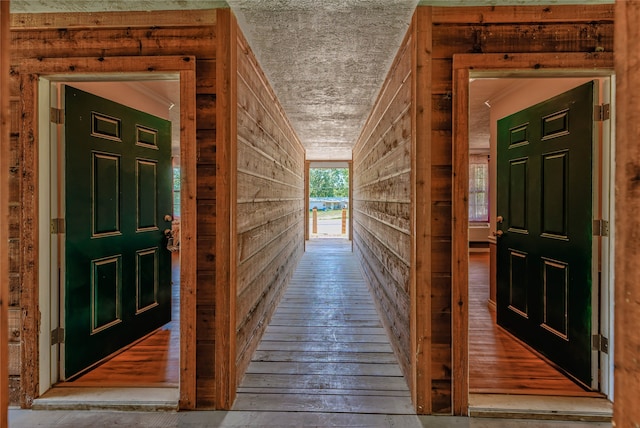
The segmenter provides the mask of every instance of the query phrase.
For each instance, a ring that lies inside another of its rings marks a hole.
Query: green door
[[[65,180],[64,324],[65,330],[64,353],[64,377],[68,379],[170,321],[171,315],[171,258],[166,246],[164,230],[171,227],[170,218],[164,216],[172,214],[171,128],[170,122],[73,88],[67,85],[64,90]]]
[[[502,119],[498,121],[497,179],[498,183],[497,206],[498,211],[497,320],[500,325],[554,362],[572,377],[589,388],[592,384],[592,271],[593,129],[595,82],[590,82],[560,95]]]

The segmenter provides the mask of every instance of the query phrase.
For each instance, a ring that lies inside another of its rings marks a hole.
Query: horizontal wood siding
[[[36,220],[34,178],[34,149],[29,145],[21,147],[19,141],[29,141],[36,130],[20,129],[21,101],[25,99],[27,88],[20,88],[17,82],[20,73],[27,74],[29,70],[19,68],[21,61],[42,58],[104,58],[122,56],[196,56],[196,94],[197,208],[197,259],[190,262],[197,264],[197,301],[194,308],[198,321],[195,334],[196,340],[197,403],[201,406],[208,406],[213,400],[214,328],[212,315],[215,311],[215,267],[214,258],[216,189],[215,185],[216,109],[216,35],[215,14],[210,11],[202,11],[197,18],[192,11],[141,12],[144,20],[136,13],[48,14],[41,15],[12,14],[11,53],[15,82],[12,86],[12,113],[17,119],[11,135],[10,178],[10,226],[13,231],[10,237],[12,302],[14,314],[11,318],[22,323],[16,334],[22,333],[22,365],[16,352],[12,352],[12,403],[17,404],[17,387],[21,388],[20,403],[27,407],[37,395],[37,324],[37,248],[33,244],[35,230],[32,223],[25,224],[24,216]],[[20,346],[20,337],[14,337],[9,345],[13,348]],[[22,377],[19,384],[16,380],[19,373]]]
[[[460,266],[460,260],[453,260],[451,222],[452,214],[452,124],[454,120],[452,100],[452,55],[463,53],[483,53],[520,54],[547,52],[555,53],[613,51],[613,5],[468,7],[434,7],[432,11],[431,92],[432,114],[430,137],[431,157],[430,191],[431,195],[431,221],[430,228],[432,303],[432,347],[443,352],[432,352],[432,367],[442,368],[441,373],[452,373],[451,355],[447,350],[452,349],[453,337],[459,337],[455,329],[466,328],[465,323],[452,324],[452,299],[458,314],[468,310],[468,297],[452,281],[452,266]],[[453,369],[453,380],[448,375],[433,379],[432,409],[434,413],[466,413],[466,372]],[[456,271],[456,275],[466,275],[465,271]],[[452,397],[454,388],[457,393]]]
[[[250,48],[242,35],[238,31],[237,46],[237,204],[236,212],[237,242],[236,252],[237,272],[236,325],[237,333],[237,379],[239,383],[304,250],[304,170],[305,152]]]
[[[354,250],[362,264],[364,275],[373,294],[377,308],[405,377],[411,379],[411,351],[409,287],[411,252],[411,228],[410,223],[411,201],[411,153],[412,41],[410,33],[404,40],[371,113],[354,148],[353,155],[353,230]]]

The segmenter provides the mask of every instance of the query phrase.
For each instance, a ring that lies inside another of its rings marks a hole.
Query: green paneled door
[[[65,85],[64,94],[65,116],[65,191],[64,322],[65,326],[64,377],[68,379],[170,321],[171,315],[171,257],[166,247],[164,230],[172,226],[164,218],[172,213],[171,123],[170,122]]]
[[[497,224],[498,238],[497,319],[499,324],[543,354],[577,380],[587,386],[592,386],[592,272],[593,130],[595,82],[590,82],[498,121],[498,139],[497,170],[498,178],[497,213],[503,220]]]

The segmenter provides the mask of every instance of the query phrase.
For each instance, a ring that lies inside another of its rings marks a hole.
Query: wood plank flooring
[[[330,411],[341,412],[413,413],[406,383],[401,374],[348,241],[339,239],[319,239],[311,241],[295,275],[273,318],[238,391],[236,410]],[[495,312],[487,308],[489,271],[488,253],[471,253],[470,258],[470,393],[519,394],[598,397],[602,394],[585,391],[495,325]],[[179,366],[179,272],[176,258],[174,262],[174,321],[122,353],[72,382],[61,383],[57,386],[116,387],[177,387]]]
[[[180,286],[179,277],[179,253],[174,253],[172,259],[172,321],[145,338],[71,382],[62,382],[55,386],[80,387],[171,387],[179,388],[179,351],[180,347],[179,328],[179,292]]]
[[[409,391],[396,360],[355,257],[351,251],[351,241],[338,239],[316,239],[308,242],[306,251],[279,306],[275,313],[239,387],[234,410],[393,414],[414,414]]]
[[[496,325],[495,310],[490,310],[487,305],[489,294],[489,253],[470,253],[469,262],[470,311],[469,318],[469,337],[470,393],[522,394],[585,397],[601,397],[601,394],[587,391],[569,379],[551,365],[537,356],[521,343]]]

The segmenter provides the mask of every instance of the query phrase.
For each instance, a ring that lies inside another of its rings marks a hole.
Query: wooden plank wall
[[[454,54],[464,53],[611,52],[613,48],[613,5],[585,6],[419,7],[409,30],[354,151],[354,243],[392,339],[393,344],[411,388],[418,413],[447,413],[466,414],[467,396],[466,369],[452,374],[452,358],[455,353],[457,367],[466,364],[466,354],[454,352],[456,329],[467,328],[464,323],[453,325],[452,304],[459,311],[467,310],[467,298],[453,283],[454,250],[452,246],[452,208],[453,168],[452,125],[454,118],[452,107],[452,67]]]
[[[354,250],[362,264],[364,274],[371,289],[383,323],[389,334],[393,348],[406,378],[410,380],[411,364],[410,299],[409,288],[411,253],[411,223],[412,102],[412,33],[408,32],[393,63],[373,109],[353,150],[353,234]]]
[[[453,55],[461,53],[529,53],[546,52],[561,53],[576,52],[613,51],[613,5],[602,5],[560,6],[448,7],[434,7],[431,14],[432,23],[431,30],[432,46],[430,62],[432,72],[431,93],[432,115],[430,139],[431,153],[431,278],[432,284],[431,295],[452,302],[452,267],[457,261],[452,259],[451,225],[452,165],[452,124],[454,120],[452,108],[452,65]],[[466,412],[466,393],[464,379],[457,379],[454,371],[452,383],[441,382],[437,391],[432,398],[433,413],[452,412],[459,414]],[[431,315],[433,342],[452,346],[459,334],[452,329],[451,306],[437,305],[434,299]],[[451,372],[451,356],[445,353],[441,355],[433,352],[431,367],[441,367],[444,372]],[[467,303],[463,294],[456,294],[455,310],[465,310]],[[452,384],[457,387],[456,397],[452,397]]]
[[[638,263],[640,252],[637,236],[640,225],[640,219],[637,214],[640,209],[640,188],[637,183],[640,172],[640,147],[637,142],[640,131],[640,105],[637,98],[636,91],[640,84],[640,71],[637,66],[640,56],[638,41],[640,37],[640,1],[618,0],[616,4],[615,58],[616,66],[616,156],[617,162],[615,182],[616,186],[616,199],[615,248],[616,260],[615,279],[616,283],[615,298],[615,356],[614,427],[640,427],[640,408],[637,397],[640,390],[640,301],[640,270]]]
[[[11,123],[9,111],[9,82],[10,58],[9,39],[10,13],[9,2],[0,2],[0,218],[6,219],[8,214],[8,165],[10,138],[10,127]],[[5,243],[8,237],[8,227],[5,221],[0,226],[0,267],[0,397],[0,427],[8,426],[8,416],[7,412],[9,400],[9,353],[8,349],[10,333],[8,319],[9,294],[8,257],[7,247]]]
[[[237,271],[236,327],[237,331],[237,381],[240,381],[279,301],[304,251],[305,178],[305,152],[247,42],[238,30],[237,47],[237,243],[236,251]]]
[[[25,153],[32,157],[31,147],[18,145],[35,132],[31,129],[20,130],[20,101],[21,89],[18,84],[18,67],[21,61],[30,59],[79,57],[98,58],[113,56],[154,56],[187,55],[196,57],[197,129],[196,142],[197,158],[197,293],[196,360],[198,404],[206,406],[213,402],[214,330],[212,315],[215,311],[215,211],[216,189],[215,183],[216,143],[216,10],[198,11],[124,12],[81,14],[12,14],[11,51],[14,78],[11,88],[12,104],[12,124],[10,166],[10,295],[11,315],[15,328],[10,346],[22,351],[12,353],[10,364],[12,376],[10,380],[12,404],[21,404],[28,407],[37,395],[37,295],[37,249],[31,244],[35,239],[32,219],[37,218],[37,212],[25,211],[25,207],[33,207],[35,192],[32,180],[35,172],[24,165],[33,165],[33,159],[24,159]],[[30,70],[19,70],[25,74]]]

